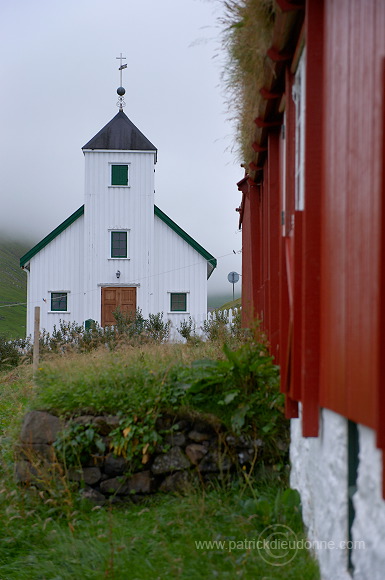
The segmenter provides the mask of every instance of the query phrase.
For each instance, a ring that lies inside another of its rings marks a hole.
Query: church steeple
[[[125,105],[124,96],[126,91],[122,85],[122,72],[128,65],[121,62],[126,59],[121,52],[120,57],[116,57],[120,62],[120,85],[117,90],[118,98],[117,104],[119,111],[117,115],[108,123],[89,141],[81,148],[84,150],[114,150],[118,151],[122,150],[127,151],[157,151],[157,149],[130,120],[123,111]]]

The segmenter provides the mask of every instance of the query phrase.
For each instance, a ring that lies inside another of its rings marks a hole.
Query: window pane
[[[111,232],[111,257],[127,258],[127,232]]]
[[[128,184],[128,165],[112,165],[111,168],[111,184],[114,185],[120,185],[127,186]]]
[[[171,293],[171,305],[170,310],[173,311],[186,311],[187,309],[187,297],[186,293]]]
[[[67,293],[51,293],[51,311],[67,311]]]

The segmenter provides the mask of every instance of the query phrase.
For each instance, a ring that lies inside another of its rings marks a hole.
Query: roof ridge
[[[82,150],[92,149],[111,150],[124,150],[157,151],[157,149],[136,126],[123,111],[118,111],[118,113],[91,138],[82,148]]]

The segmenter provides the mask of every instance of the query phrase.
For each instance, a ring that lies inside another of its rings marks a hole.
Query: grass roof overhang
[[[255,126],[253,130],[254,138],[250,146],[250,156],[246,161],[246,172],[251,179],[258,183],[261,179],[264,164],[267,154],[267,138],[270,131],[275,129],[281,125],[284,106],[283,101],[283,96],[285,88],[285,72],[287,67],[291,66],[303,25],[305,0],[292,1],[282,0],[275,0],[275,20],[272,35],[272,43],[266,54],[263,75],[263,85],[259,90],[260,97],[257,117],[252,121]]]
[[[270,131],[278,128],[282,122],[284,106],[285,74],[287,67],[291,67],[304,20],[305,0],[225,0],[226,14],[223,20],[224,27],[223,42],[228,54],[225,70],[223,74],[230,114],[236,125],[238,147],[240,160],[248,176],[253,180],[260,181],[267,152],[267,138]]]

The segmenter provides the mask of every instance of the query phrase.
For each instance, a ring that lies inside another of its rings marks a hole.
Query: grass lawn
[[[279,578],[313,580],[318,578],[317,566],[306,551],[299,551],[287,565],[277,566],[280,555],[270,565],[261,558],[267,556],[263,549],[259,552],[255,545],[262,531],[273,522],[282,521],[290,523],[298,539],[303,537],[300,531],[300,515],[297,507],[280,504],[278,490],[256,491],[256,499],[234,487],[212,490],[208,493],[198,492],[188,497],[163,497],[146,501],[142,505],[116,506],[91,511],[84,507],[72,505],[67,514],[60,513],[53,500],[46,499],[39,508],[25,499],[23,509],[15,496],[3,495],[2,511],[6,522],[0,533],[3,549],[0,558],[0,578],[5,579],[25,580],[36,579],[95,579],[110,578],[135,580],[178,578],[236,578],[271,579]],[[277,513],[269,513],[268,504],[277,507]]]
[[[149,580],[219,578],[318,580],[319,576],[317,564],[306,550],[293,547],[270,550],[257,541],[266,538],[268,526],[286,526],[279,528],[269,528],[272,534],[288,530],[290,542],[304,538],[298,494],[287,488],[282,477],[276,477],[272,471],[263,478],[255,479],[252,473],[242,472],[234,479],[213,483],[209,489],[197,488],[188,496],[164,495],[146,497],[139,503],[118,503],[103,507],[93,506],[81,500],[76,492],[70,490],[64,478],[44,490],[19,488],[13,481],[13,443],[19,431],[22,415],[41,395],[41,388],[33,382],[29,364],[0,374],[0,516],[0,580],[65,580],[82,579]],[[101,364],[100,354],[69,358],[59,356],[42,365],[50,393],[56,380],[61,391],[60,375],[65,372],[73,386],[83,373],[85,383],[91,384],[95,373],[91,369],[85,377],[86,360],[93,370]],[[151,359],[150,349],[142,349],[141,359],[149,361],[156,373],[163,362],[167,367],[172,359],[187,362],[194,357],[194,349],[177,345],[174,355],[169,344],[161,355],[158,344],[155,358]],[[139,364],[138,352],[132,350],[117,352],[115,380],[122,372],[124,359],[129,369],[130,352],[134,354],[133,367]],[[115,355],[106,354],[110,364]],[[78,369],[71,376],[70,367]],[[210,346],[210,357],[215,352]]]

